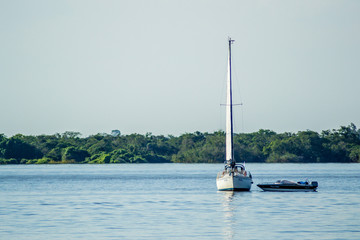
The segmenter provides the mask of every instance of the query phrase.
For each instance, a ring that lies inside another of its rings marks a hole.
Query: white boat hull
[[[218,190],[221,191],[250,191],[252,182],[252,180],[250,177],[239,174],[235,175],[231,174],[230,176],[228,173],[224,174],[223,175],[221,171],[218,176],[216,181]]]

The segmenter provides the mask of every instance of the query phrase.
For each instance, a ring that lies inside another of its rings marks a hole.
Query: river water
[[[360,164],[250,164],[245,165],[253,176],[254,183],[250,192],[217,192],[215,179],[217,172],[223,169],[222,164],[131,164],[92,165],[0,165],[0,239],[360,239]],[[283,179],[300,181],[308,179],[319,182],[318,192],[264,192],[255,184]]]

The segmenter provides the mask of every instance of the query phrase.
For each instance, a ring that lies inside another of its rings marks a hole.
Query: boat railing
[[[240,176],[248,177],[252,178],[252,176],[250,172],[243,169],[240,172],[238,169],[234,169],[230,171],[228,170],[224,170],[220,172],[219,173],[218,171],[217,178],[220,178],[227,174],[230,174],[228,175],[234,174],[234,176],[239,175],[237,176],[241,175]]]
[[[227,173],[228,172],[224,171],[226,170],[219,172],[218,171],[217,178],[220,178],[224,176],[226,172]]]

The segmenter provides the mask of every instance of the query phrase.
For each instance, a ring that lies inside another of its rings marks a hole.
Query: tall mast
[[[233,166],[235,163],[233,151],[233,114],[232,93],[232,83],[231,62],[231,44],[235,41],[230,38],[228,40],[229,45],[228,60],[227,82],[227,92],[226,113],[226,160],[228,165]]]

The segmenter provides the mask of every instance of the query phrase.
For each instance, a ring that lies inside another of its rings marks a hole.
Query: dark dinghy
[[[289,192],[297,192],[316,191],[318,184],[316,181],[310,183],[307,181],[296,182],[285,180],[278,180],[277,182],[273,183],[263,183],[256,185],[259,187],[263,190],[266,191]]]

